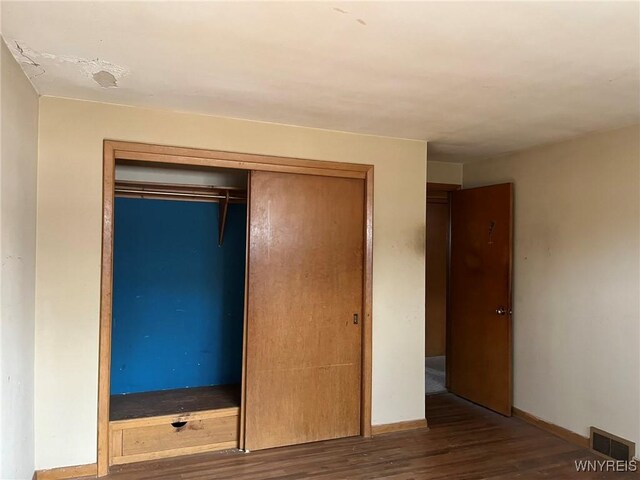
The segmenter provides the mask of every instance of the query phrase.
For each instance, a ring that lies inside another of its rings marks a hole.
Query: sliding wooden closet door
[[[268,172],[251,172],[246,363],[246,412],[245,449],[252,450],[358,435],[360,431],[361,334],[364,231],[364,180]]]

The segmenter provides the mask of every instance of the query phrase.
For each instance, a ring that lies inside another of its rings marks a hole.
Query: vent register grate
[[[590,448],[594,451],[616,460],[631,461],[635,454],[635,444],[632,442],[616,436],[595,427],[591,427],[590,432]]]

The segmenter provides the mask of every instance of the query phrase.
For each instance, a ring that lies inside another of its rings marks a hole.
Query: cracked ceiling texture
[[[426,140],[430,141],[429,160],[464,162],[561,140],[592,131],[611,129],[640,122],[640,4],[636,2],[113,2],[2,2],[2,33],[7,44],[41,94],[59,96],[380,135]]]

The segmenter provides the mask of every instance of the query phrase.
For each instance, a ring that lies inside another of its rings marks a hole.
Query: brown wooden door
[[[252,172],[250,186],[248,294],[247,309],[245,419],[245,449],[252,450],[358,435],[360,430],[361,326],[363,295],[364,203],[364,180],[268,172]]]
[[[512,344],[511,290],[512,238],[512,184],[502,184],[491,186],[461,190],[452,193],[451,206],[451,247],[448,360],[451,392],[505,415],[511,415],[512,383]]]

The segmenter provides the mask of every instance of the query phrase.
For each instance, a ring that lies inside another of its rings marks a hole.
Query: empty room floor
[[[107,478],[112,480],[239,479],[380,479],[512,479],[564,479],[639,478],[635,473],[577,473],[574,460],[597,458],[587,450],[574,445],[514,418],[506,418],[448,394],[429,396],[427,403],[429,429],[387,434],[368,439],[357,437],[253,452],[246,454],[237,451],[215,453],[116,467]]]

